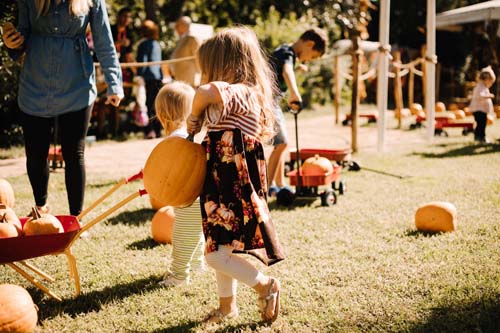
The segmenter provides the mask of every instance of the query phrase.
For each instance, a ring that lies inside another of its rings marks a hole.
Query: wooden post
[[[412,69],[411,67],[409,73],[408,93],[408,104],[411,109],[413,102],[414,104],[414,80],[415,74]]]
[[[421,48],[421,57],[425,60],[421,63],[422,77],[422,88],[423,108],[425,113],[428,114],[428,110],[426,110],[426,103],[425,105],[426,97],[426,91],[427,81],[426,76],[427,78],[426,72],[427,62],[425,61],[426,51],[426,46],[424,43]]]
[[[402,128],[402,115],[403,103],[402,88],[400,71],[401,61],[401,56],[400,51],[396,50],[393,55],[394,59],[393,61],[394,67],[393,65],[394,77],[394,90],[395,110],[395,114],[398,120],[398,129]]]
[[[360,43],[360,38],[358,34],[357,34],[352,37],[352,74],[353,80],[352,85],[351,108],[351,139],[352,137],[351,148],[354,154],[358,151],[357,133],[358,129],[358,118],[359,96],[359,83],[360,63],[360,59],[362,52],[359,47]]]
[[[334,57],[334,98],[335,120],[335,124],[339,124],[339,113],[341,93],[340,80],[340,73],[339,56],[337,55],[335,56]]]

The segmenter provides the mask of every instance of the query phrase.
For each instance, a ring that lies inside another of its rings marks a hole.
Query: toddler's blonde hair
[[[267,58],[259,44],[257,37],[253,31],[243,26],[225,28],[206,41],[198,48],[197,58],[202,74],[202,80],[204,83],[216,81],[222,81],[232,84],[241,83],[256,89],[260,96],[260,100],[262,107],[261,121],[263,130],[260,136],[261,141],[271,139],[274,132],[275,119],[274,110],[276,103],[274,99],[277,89],[275,75],[270,66]]]
[[[158,93],[155,102],[155,109],[156,115],[165,130],[166,134],[168,135],[173,132],[173,131],[182,127],[191,111],[192,103],[195,91],[189,84],[179,81],[174,81],[176,82],[169,83],[163,86]]]

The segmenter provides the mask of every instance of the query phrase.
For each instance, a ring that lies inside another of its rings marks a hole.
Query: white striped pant
[[[204,251],[205,241],[202,228],[202,220],[200,208],[200,202],[198,198],[191,206],[183,208],[174,208],[175,218],[173,229],[172,240],[173,249],[172,252],[172,261],[170,270],[175,278],[180,279],[189,279],[190,270],[205,269],[204,256]]]

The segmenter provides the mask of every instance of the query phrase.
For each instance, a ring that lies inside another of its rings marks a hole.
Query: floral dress
[[[276,231],[267,206],[267,178],[266,165],[263,146],[256,138],[245,133],[239,128],[231,128],[216,130],[211,130],[210,112],[223,112],[226,116],[238,111],[239,107],[249,108],[245,103],[245,96],[240,96],[241,89],[234,89],[225,83],[218,87],[223,99],[222,105],[217,106],[223,110],[207,110],[208,116],[208,131],[203,143],[207,153],[207,173],[202,194],[200,197],[204,235],[206,240],[206,253],[217,251],[219,245],[229,245],[238,253],[247,253],[253,255],[267,265],[271,265],[285,258],[277,236]],[[249,115],[244,112],[239,114],[235,119]],[[220,123],[220,118],[211,124]]]

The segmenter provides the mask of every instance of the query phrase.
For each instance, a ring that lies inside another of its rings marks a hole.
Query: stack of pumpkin
[[[5,238],[46,234],[63,233],[64,229],[60,221],[54,216],[50,214],[40,214],[35,207],[32,210],[32,215],[23,225],[13,209],[15,202],[14,192],[9,182],[4,179],[0,179],[0,238]]]

